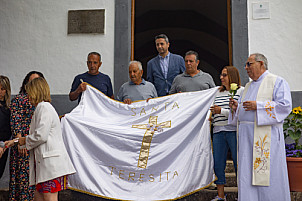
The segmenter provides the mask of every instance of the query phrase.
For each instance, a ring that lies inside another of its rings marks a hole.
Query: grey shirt
[[[156,90],[154,86],[151,82],[145,81],[143,78],[142,81],[138,86],[131,81],[124,83],[119,90],[117,97],[117,101],[118,100],[123,102],[125,99],[131,99],[132,101],[143,100],[150,98],[158,97]]]
[[[216,86],[211,75],[200,70],[199,73],[192,77],[185,72],[184,73],[177,76],[175,78],[172,84],[172,86],[169,92],[169,94],[171,94],[179,92],[185,92],[198,91],[208,89]]]

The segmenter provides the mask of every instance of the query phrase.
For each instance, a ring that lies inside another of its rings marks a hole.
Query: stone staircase
[[[226,171],[226,178],[225,193],[227,196],[227,201],[235,201],[237,197],[238,191],[237,185],[237,181],[234,167],[233,166],[233,162],[230,160],[228,160],[227,163],[225,173]],[[184,198],[180,199],[182,201],[209,201],[214,198],[217,194],[216,186],[214,185],[213,185],[206,189],[204,189]]]
[[[230,160],[227,161],[226,172],[226,180],[227,182],[225,186],[225,192],[227,195],[227,200],[230,201],[235,201],[237,197],[238,191],[236,177],[236,175],[234,171],[233,162]],[[69,190],[64,190],[66,191],[59,192],[59,201],[113,201],[106,199],[92,196],[78,192],[73,191]],[[177,200],[182,201],[209,201],[214,198],[217,194],[217,190],[215,189],[215,185],[213,185],[208,188],[195,193],[186,197]],[[302,192],[291,192],[291,201],[302,201]],[[6,189],[2,189],[4,190],[0,190],[0,201],[8,201],[8,190]]]

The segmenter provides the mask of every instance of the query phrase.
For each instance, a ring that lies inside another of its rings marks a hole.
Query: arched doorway
[[[154,42],[154,37],[159,34],[164,33],[169,37],[170,43],[169,51],[183,56],[189,50],[193,50],[199,53],[200,57],[200,69],[211,74],[216,84],[220,85],[219,75],[223,67],[232,64],[231,27],[230,0],[225,1],[215,0],[210,1],[204,0],[189,0],[185,1],[181,0],[165,1],[158,0],[138,1],[133,0],[134,20],[134,35],[134,44],[132,54],[132,59],[138,60],[143,63],[144,73],[144,78],[146,78],[146,72],[147,62],[157,54]]]

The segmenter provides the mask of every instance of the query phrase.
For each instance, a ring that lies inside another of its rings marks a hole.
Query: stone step
[[[237,187],[237,178],[235,173],[225,173],[226,181],[225,187]]]
[[[113,201],[108,199],[100,198],[81,193],[69,190],[64,190],[66,191],[59,192],[59,201]],[[183,201],[209,201],[214,198],[217,194],[217,192],[218,191],[214,190],[205,189],[188,196],[178,200]],[[227,195],[228,201],[232,201],[236,199],[238,190],[237,187],[225,187],[225,191]],[[302,192],[291,192],[291,201],[302,201]],[[7,190],[0,190],[0,201],[8,201],[8,196],[9,194]]]
[[[205,189],[202,190],[184,198],[178,200],[185,201],[209,201],[213,199],[213,198],[217,196],[217,190],[213,190]],[[237,197],[238,192],[238,188],[236,187],[225,187],[225,193],[227,196],[227,201],[235,201]]]
[[[234,173],[235,171],[234,164],[233,166],[233,161],[231,160],[227,160],[226,165],[225,172],[228,173]]]

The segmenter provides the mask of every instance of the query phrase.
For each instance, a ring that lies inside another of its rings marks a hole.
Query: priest
[[[246,84],[245,88],[238,102],[234,100],[230,100],[230,106],[235,114],[229,116],[229,124],[238,124],[238,197],[240,201],[291,201],[288,180],[285,147],[283,131],[283,121],[291,111],[292,103],[289,85],[283,78],[272,74],[267,70],[268,63],[266,58],[263,54],[257,53],[253,53],[248,58],[245,66],[248,76],[253,80]]]

